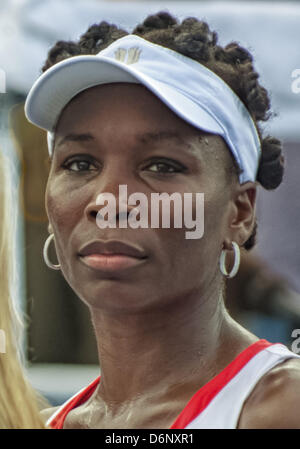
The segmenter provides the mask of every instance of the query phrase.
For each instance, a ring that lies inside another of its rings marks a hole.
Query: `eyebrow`
[[[79,134],[73,133],[69,133],[71,134],[68,134],[61,139],[60,139],[56,145],[56,146],[60,146],[67,142],[81,142],[94,141],[95,139],[93,135],[89,133]]]
[[[137,136],[137,140],[144,144],[147,144],[156,143],[163,140],[176,140],[181,144],[183,144],[187,146],[187,144],[183,138],[178,132],[174,131],[170,130],[172,131],[164,131],[152,132],[144,133],[142,134]]]
[[[147,145],[148,144],[160,142],[164,140],[168,141],[169,140],[173,140],[177,141],[182,149],[186,150],[187,154],[198,160],[202,160],[201,153],[197,149],[193,143],[189,143],[185,140],[184,136],[176,131],[172,130],[166,130],[168,131],[163,131],[144,133],[137,137],[140,142]],[[198,134],[199,143],[205,139],[205,134],[201,135],[201,130]]]
[[[183,146],[187,149],[191,150],[191,145],[187,143],[181,134],[176,131],[170,130],[165,130],[167,131],[146,132],[136,136],[136,140],[141,143],[146,145],[153,144],[163,141],[168,140],[176,140],[179,144]],[[55,146],[58,147],[62,145],[67,142],[91,142],[96,140],[94,136],[90,133],[69,133],[60,139]],[[203,137],[199,134],[200,141]]]
[[[172,139],[176,139],[182,141],[181,135],[174,131],[160,131],[158,132],[148,132],[137,136],[137,139],[144,143],[149,143],[154,142],[160,140]],[[59,146],[67,141],[74,141],[76,142],[80,141],[94,140],[95,139],[93,135],[89,133],[78,134],[74,133],[70,133],[63,137],[58,143]]]

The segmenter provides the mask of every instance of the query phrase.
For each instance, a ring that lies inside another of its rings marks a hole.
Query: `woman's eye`
[[[179,173],[185,171],[185,167],[180,164],[178,164],[167,162],[163,162],[161,161],[159,162],[152,163],[147,166],[147,169],[152,172],[159,173],[168,173],[166,174]]]
[[[83,172],[95,170],[95,167],[94,169],[90,169],[90,166],[95,166],[92,162],[86,159],[75,159],[63,164],[63,167],[68,170],[75,172]]]

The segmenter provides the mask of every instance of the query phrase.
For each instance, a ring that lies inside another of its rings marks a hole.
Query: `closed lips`
[[[96,254],[109,256],[118,255],[122,255],[136,258],[141,259],[146,258],[146,254],[144,250],[136,245],[127,242],[114,240],[107,241],[97,240],[89,243],[83,246],[79,251],[79,255],[83,257]]]

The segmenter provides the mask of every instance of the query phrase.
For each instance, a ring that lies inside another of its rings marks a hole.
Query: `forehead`
[[[133,137],[144,143],[172,140],[176,139],[178,143],[189,142],[189,151],[196,156],[202,154],[207,159],[230,160],[229,149],[221,137],[197,129],[180,118],[143,85],[131,83],[115,83],[96,86],[85,90],[72,99],[62,112],[56,128],[56,142],[62,141],[68,135],[76,136],[86,136],[90,134],[94,137],[99,139],[107,137],[114,139],[120,136],[120,138]]]
[[[63,110],[55,130],[59,132],[62,127],[69,126],[78,126],[79,122],[83,121],[86,125],[90,122],[97,122],[100,118],[104,121],[113,121],[120,120],[120,123],[132,120],[138,118],[140,126],[145,120],[151,126],[161,123],[161,125],[169,124],[180,129],[196,133],[196,129],[184,121],[175,114],[169,108],[144,86],[140,84],[130,83],[114,83],[96,86],[85,90],[74,97]]]

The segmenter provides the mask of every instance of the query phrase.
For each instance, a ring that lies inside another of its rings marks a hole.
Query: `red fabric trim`
[[[195,393],[170,427],[170,429],[183,429],[203,411],[207,407],[210,402],[227,383],[259,352],[274,344],[262,339],[252,344],[244,350],[227,366],[217,375],[202,387]],[[100,375],[85,389],[68,402],[50,423],[50,427],[54,429],[62,429],[67,415],[72,409],[79,406],[88,400],[95,390],[100,380]]]
[[[50,423],[50,427],[53,429],[63,429],[64,422],[67,415],[71,410],[79,406],[88,400],[95,390],[100,380],[100,376],[94,380],[89,386],[79,393],[65,405],[62,409],[54,418]]]
[[[195,393],[171,426],[170,429],[183,429],[192,421],[207,407],[210,402],[229,381],[259,352],[273,344],[265,340],[262,339],[252,344],[244,350],[228,365],[217,375],[202,387]]]

